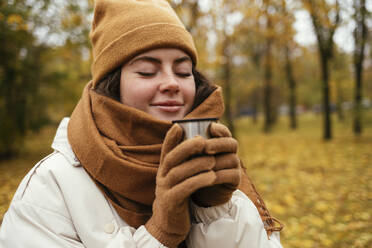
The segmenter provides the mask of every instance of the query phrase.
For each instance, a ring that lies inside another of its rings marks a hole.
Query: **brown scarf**
[[[68,138],[73,150],[80,162],[115,208],[119,215],[131,226],[137,228],[141,225],[145,224],[152,214],[152,206],[155,196],[155,180],[160,157],[162,142],[172,123],[157,119],[146,113],[99,94],[93,90],[90,82],[85,88],[81,99],[72,114],[68,127]],[[219,118],[223,115],[224,108],[221,88],[217,88],[206,100],[184,118],[200,118],[204,117]],[[257,207],[264,222],[273,228],[272,219],[249,178],[244,176],[240,188],[253,202]]]

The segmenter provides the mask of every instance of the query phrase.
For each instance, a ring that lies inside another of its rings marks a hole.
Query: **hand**
[[[199,136],[195,138],[187,140],[181,143],[183,136],[182,128],[176,124],[168,131],[163,144],[159,168],[157,173],[155,195],[155,199],[153,205],[153,215],[145,225],[146,229],[160,242],[167,247],[175,247],[185,239],[191,227],[189,207],[189,201],[190,195],[200,188],[211,186],[217,178],[212,169],[215,165],[215,161],[214,156],[203,154],[206,144],[206,140]]]
[[[214,169],[216,175],[216,179],[213,186],[207,187],[200,189],[193,194],[192,197],[193,202],[202,207],[209,207],[223,204],[229,201],[234,191],[237,189],[240,182],[241,174],[240,162],[236,153],[238,145],[237,141],[232,136],[227,127],[218,123],[212,123],[209,131],[212,138],[207,140],[206,139],[205,153],[209,155],[214,155],[216,162]]]

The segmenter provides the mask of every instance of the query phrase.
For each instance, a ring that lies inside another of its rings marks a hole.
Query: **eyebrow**
[[[138,61],[146,61],[151,63],[160,64],[162,63],[161,60],[154,57],[148,56],[141,56],[137,58],[130,62],[130,66],[131,65]],[[188,61],[192,62],[191,59],[187,56],[183,56],[185,57],[177,58],[175,61],[174,59],[174,63],[179,64],[183,62]]]

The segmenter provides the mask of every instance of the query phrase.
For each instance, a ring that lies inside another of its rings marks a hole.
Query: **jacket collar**
[[[80,166],[80,163],[72,149],[69,143],[67,136],[67,129],[70,118],[65,117],[60,123],[55,136],[51,147],[56,151],[60,152],[68,161],[68,162],[74,166]]]

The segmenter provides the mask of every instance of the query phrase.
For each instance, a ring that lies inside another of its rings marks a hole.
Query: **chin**
[[[175,120],[183,119],[184,115],[183,114],[173,115],[168,115],[160,114],[162,115],[157,114],[152,116],[154,116],[154,117],[163,121],[167,121],[171,122]]]
[[[161,120],[166,121],[172,122],[172,121],[181,119],[184,117],[156,117]]]

